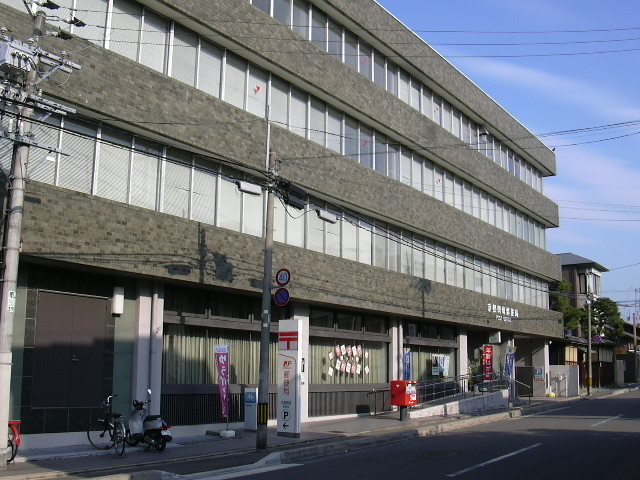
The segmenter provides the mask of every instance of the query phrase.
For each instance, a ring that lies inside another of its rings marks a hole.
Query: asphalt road
[[[637,478],[640,471],[639,453],[640,441],[640,391],[634,391],[626,394],[559,405],[556,409],[533,415],[478,426],[450,433],[415,439],[370,449],[321,458],[298,465],[244,472],[243,475],[254,474],[265,480],[388,479],[458,479],[462,480],[495,479],[539,480],[566,479],[594,480],[626,478]],[[193,474],[193,479],[210,479],[236,478],[238,474],[219,476]]]

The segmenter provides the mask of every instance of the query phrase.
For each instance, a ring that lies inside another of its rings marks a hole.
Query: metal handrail
[[[416,385],[416,391],[418,399],[418,403],[422,406],[427,403],[439,401],[459,395],[465,398],[470,387],[475,384],[482,385],[483,388],[478,390],[480,394],[484,394],[485,391],[492,392],[498,389],[503,389],[508,387],[507,383],[508,378],[503,372],[496,372],[498,373],[473,375],[463,375],[447,378],[446,380],[421,382]],[[476,392],[472,391],[474,397]],[[490,377],[489,381],[486,377]]]
[[[529,406],[531,403],[531,398],[533,395],[532,387],[529,385],[525,383],[519,381],[514,378],[510,379],[517,384],[519,384],[525,386],[529,389],[529,393],[528,397],[529,401],[528,400]],[[513,396],[515,397],[519,396],[517,394]]]

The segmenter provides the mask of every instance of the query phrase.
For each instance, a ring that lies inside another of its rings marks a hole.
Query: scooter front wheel
[[[129,433],[126,437],[125,442],[126,440],[127,445],[132,446],[137,446],[140,442],[140,440],[132,438],[130,434]]]
[[[161,452],[165,450],[166,446],[166,441],[162,436],[159,441],[159,443],[155,444],[154,447],[157,450],[155,451]]]

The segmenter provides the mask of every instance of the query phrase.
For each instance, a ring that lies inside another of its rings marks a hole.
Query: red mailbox
[[[391,405],[403,407],[413,406],[417,406],[418,402],[417,403],[416,386],[417,382],[410,380],[398,380],[390,382],[390,401]]]

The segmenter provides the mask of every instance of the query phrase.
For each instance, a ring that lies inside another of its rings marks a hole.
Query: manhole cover
[[[457,455],[457,452],[453,451],[433,451],[429,452],[424,452],[424,456],[431,457],[453,456]]]

